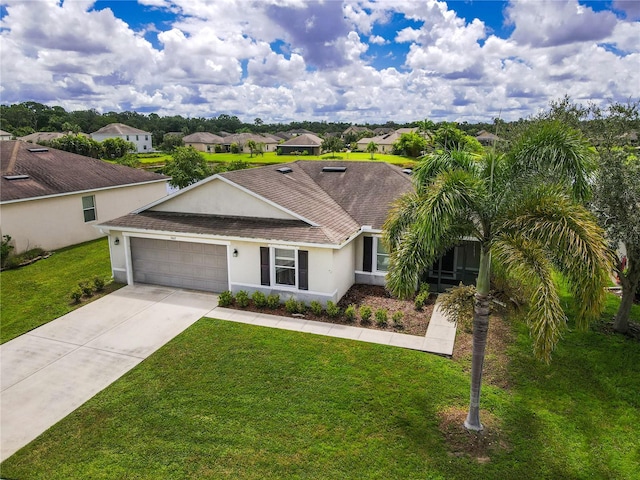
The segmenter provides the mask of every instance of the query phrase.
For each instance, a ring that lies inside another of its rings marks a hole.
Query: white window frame
[[[81,200],[82,204],[83,216],[84,223],[88,223],[97,221],[97,211],[96,204],[95,195],[84,195],[86,196],[82,196]],[[84,203],[84,199],[87,198],[91,198],[92,200],[92,207],[85,208]],[[92,210],[93,212],[93,216],[94,216],[93,220],[87,220],[84,213]]]
[[[298,248],[287,246],[270,246],[270,269],[271,285],[283,289],[298,290],[299,272]],[[294,271],[294,285],[277,283],[276,278],[276,267],[281,268],[292,268]],[[284,267],[276,265],[276,250],[287,250],[293,252],[294,267]]]
[[[372,250],[373,248],[372,257],[372,271],[375,273],[382,273],[386,274],[389,270],[382,270],[378,269],[378,255],[385,255],[389,258],[389,254],[378,254],[378,245],[382,246],[382,239],[374,235],[373,240]]]

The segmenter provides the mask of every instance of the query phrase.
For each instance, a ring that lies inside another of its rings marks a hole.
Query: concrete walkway
[[[139,285],[123,288],[27,333],[0,346],[0,461],[4,460],[105,388],[203,316],[217,305],[217,295],[183,291],[168,288]]]
[[[436,305],[425,337],[250,312],[217,307],[218,297],[212,294],[141,285],[125,287],[0,346],[0,461],[4,460],[112,383],[203,316],[255,325],[284,329],[412,349],[448,356],[452,355],[456,331],[455,325],[447,321]]]
[[[425,337],[337,324],[333,324],[298,318],[285,317],[247,311],[217,307],[208,313],[207,317],[274,328],[297,331],[321,335],[387,345],[411,349],[447,356],[452,356],[456,334],[456,325],[448,321],[436,302]]]

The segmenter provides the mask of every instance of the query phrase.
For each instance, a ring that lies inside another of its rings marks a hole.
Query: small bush
[[[329,300],[326,304],[326,310],[327,314],[330,318],[334,318],[337,317],[340,313],[340,309],[334,302]]]
[[[242,308],[246,308],[249,304],[249,296],[247,291],[241,290],[236,293],[235,300],[237,305]]]
[[[297,304],[297,313],[302,314],[304,314],[306,311],[307,307],[304,301],[298,301]]]
[[[23,261],[27,261],[32,260],[43,255],[45,252],[42,248],[38,247],[37,247],[30,249],[20,254],[20,257],[22,257]]]
[[[21,263],[21,257],[17,256],[10,256],[5,260],[4,265],[5,269],[16,269],[20,267]]]
[[[265,294],[259,291],[255,291],[252,295],[252,299],[254,303],[254,305],[258,308],[265,308],[267,305],[267,298]]]
[[[71,291],[70,296],[71,300],[75,303],[80,303],[83,293],[82,289],[80,287],[76,287]]]
[[[234,296],[232,292],[230,291],[224,291],[219,295],[218,302],[218,306],[223,307],[227,307],[232,305],[234,301]]]
[[[395,327],[398,328],[404,328],[403,319],[404,314],[400,311],[397,311],[393,313],[392,318]]]
[[[369,323],[371,319],[372,311],[370,307],[366,305],[364,305],[359,308],[359,313],[361,318],[361,322],[364,324],[368,324]]]
[[[375,311],[376,324],[379,326],[385,326],[387,325],[388,317],[388,313],[386,309],[379,309]]]
[[[4,266],[8,259],[11,252],[14,248],[14,246],[10,244],[12,237],[9,235],[3,235],[0,245],[0,266]]]
[[[416,295],[414,302],[414,306],[417,311],[421,311],[426,303],[427,303],[429,297],[429,293],[428,288],[426,291],[422,291]]]
[[[344,312],[345,320],[350,323],[351,323],[355,322],[356,318],[356,307],[354,304],[350,304],[345,310]]]
[[[89,297],[93,296],[93,286],[88,282],[80,282],[78,285],[82,292],[85,296]]]
[[[319,301],[314,300],[310,302],[310,308],[313,314],[317,315],[318,316],[322,315],[323,310],[323,306],[322,305]]]
[[[278,308],[280,304],[280,299],[279,295],[275,294],[271,294],[267,296],[267,308],[273,310]]]
[[[102,292],[104,289],[105,285],[105,281],[101,278],[99,277],[95,277],[93,281],[93,285],[96,292]]]
[[[298,302],[292,297],[291,297],[285,301],[285,310],[290,314],[294,314],[298,312]]]

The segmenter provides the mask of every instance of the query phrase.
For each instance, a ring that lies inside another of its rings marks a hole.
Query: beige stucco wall
[[[49,250],[53,250],[104,236],[94,225],[119,217],[150,203],[166,195],[166,182],[151,183],[76,194],[52,197],[0,205],[0,230],[2,235],[11,235],[17,253],[30,248],[39,247]],[[82,197],[94,194],[97,220],[84,223]]]
[[[277,219],[294,219],[295,217],[219,179],[215,179],[199,186],[195,189],[183,192],[152,208],[153,211],[233,216],[248,217],[257,217]]]
[[[356,245],[358,242],[359,238],[357,238],[339,250],[333,250],[333,260],[334,282],[338,291],[336,297],[341,298],[355,282],[355,274],[354,269],[356,250]]]

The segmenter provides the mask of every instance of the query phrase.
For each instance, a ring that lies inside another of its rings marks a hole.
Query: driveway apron
[[[154,286],[136,285],[123,288],[25,334],[0,346],[0,461],[4,460],[84,403],[217,306],[217,295]]]

